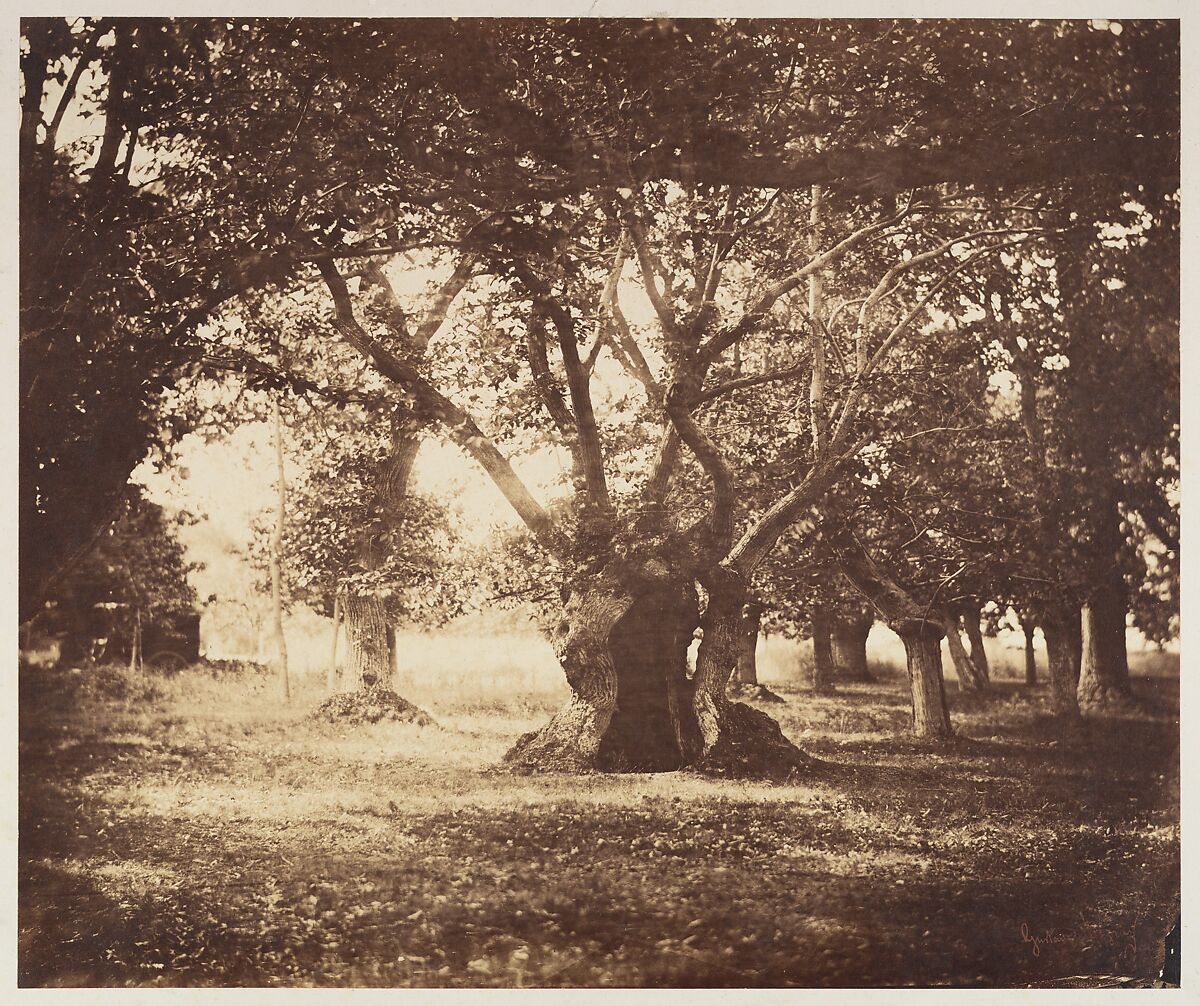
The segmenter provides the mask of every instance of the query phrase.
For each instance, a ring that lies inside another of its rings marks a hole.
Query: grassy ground
[[[1003,680],[985,698],[950,694],[960,740],[944,749],[906,738],[907,698],[899,673],[817,699],[778,679],[768,682],[790,701],[770,709],[793,739],[825,762],[810,778],[785,786],[717,781],[683,775],[514,778],[492,768],[514,737],[546,718],[556,697],[545,689],[525,699],[465,690],[416,694],[440,725],[328,726],[302,718],[320,697],[316,678],[301,682],[291,708],[281,707],[268,680],[190,672],[169,680],[133,680],[117,671],[60,672],[38,667],[21,674],[19,968],[22,985],[547,986],[1022,985],[1096,973],[1152,976],[1178,888],[1178,677],[1161,671],[1136,678],[1141,711],[1063,737],[1048,715],[1045,694]]]

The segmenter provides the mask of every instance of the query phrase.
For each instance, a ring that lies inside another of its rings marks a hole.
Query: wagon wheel
[[[158,652],[147,658],[145,662],[147,666],[154,667],[167,674],[173,674],[178,672],[188,665],[188,660],[183,656],[175,651],[166,650]]]

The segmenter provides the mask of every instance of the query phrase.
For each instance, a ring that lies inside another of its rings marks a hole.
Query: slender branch
[[[90,64],[97,50],[99,41],[110,28],[110,20],[106,18],[98,21],[81,50],[71,75],[65,86],[53,117],[47,129],[44,145],[48,153],[52,154],[55,148],[57,133],[67,110],[74,96],[83,73]]]
[[[622,202],[622,211],[627,231],[632,240],[638,261],[644,288],[657,316],[668,343],[680,345],[682,334],[673,311],[658,288],[656,275],[664,272],[661,263],[650,249],[644,230],[636,213],[627,203]]]
[[[904,334],[930,301],[951,279],[981,256],[1022,243],[1030,237],[1026,237],[1016,241],[999,243],[977,251],[963,260],[940,279],[892,329],[875,352],[858,372],[844,402],[833,436],[834,445],[840,441],[856,416],[861,399],[865,391],[866,380],[885,358],[892,348]]]
[[[592,504],[604,511],[610,511],[612,507],[605,476],[603,454],[590,391],[590,375],[580,359],[574,320],[569,311],[555,299],[546,283],[524,263],[519,261],[515,263],[515,274],[549,316],[557,331],[560,350],[565,368],[577,435],[578,457],[589,499]]]
[[[525,341],[527,357],[539,396],[556,427],[568,442],[574,461],[578,464],[576,439],[575,434],[576,422],[549,367],[547,351],[544,314],[536,311],[527,328]]]
[[[764,321],[773,305],[783,296],[795,289],[811,275],[837,263],[847,254],[866,240],[900,221],[910,210],[910,203],[894,216],[859,229],[826,251],[810,258],[805,264],[782,280],[767,289],[735,323],[718,333],[700,347],[700,356],[707,362],[715,361],[727,348],[754,330]]]
[[[805,361],[787,369],[752,375],[735,379],[702,391],[696,398],[696,404],[705,403],[739,390],[768,383],[801,377],[808,373],[810,363]]]

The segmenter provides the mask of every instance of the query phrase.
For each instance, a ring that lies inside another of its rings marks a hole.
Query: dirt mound
[[[325,722],[357,724],[386,721],[414,723],[421,726],[431,726],[436,724],[430,715],[389,688],[378,686],[373,686],[349,692],[335,694],[325,700],[312,711],[311,717]]]

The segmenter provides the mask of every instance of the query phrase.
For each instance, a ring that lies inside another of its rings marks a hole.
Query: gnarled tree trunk
[[[602,574],[588,578],[570,592],[552,639],[572,693],[566,705],[541,729],[522,736],[506,756],[506,762],[524,771],[669,771],[684,768],[739,775],[776,774],[782,769],[805,765],[809,760],[783,737],[777,725],[766,715],[727,698],[725,691],[737,660],[742,634],[742,597],[733,591],[725,598],[711,592],[702,624],[699,619],[695,585],[683,578],[629,586],[629,578]],[[705,629],[693,678],[687,678],[687,651],[698,623]]]
[[[815,694],[830,694],[834,689],[834,668],[831,639],[832,633],[832,621],[825,609],[818,605],[814,607],[810,617],[812,632],[813,651],[810,672],[810,685]]]
[[[917,736],[940,737],[951,736],[952,730],[945,696],[940,645],[944,627],[935,623],[921,620],[901,620],[892,626],[904,643],[912,702],[912,730]]]
[[[866,643],[873,624],[873,618],[868,612],[855,618],[837,618],[833,621],[831,639],[832,656],[836,675],[844,680],[865,682],[874,680],[867,665]]]

